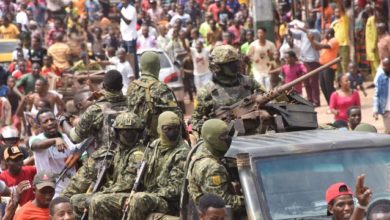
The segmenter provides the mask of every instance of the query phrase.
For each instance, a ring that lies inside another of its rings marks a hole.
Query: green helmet
[[[373,125],[365,123],[362,123],[357,126],[356,127],[354,130],[354,131],[369,132],[373,133],[377,133],[377,129]]]
[[[120,113],[116,118],[112,126],[117,129],[143,129],[144,127],[143,123],[140,117],[133,113],[129,112],[122,112],[124,113]]]
[[[228,63],[233,61],[237,61],[240,59],[240,55],[237,50],[233,46],[227,45],[222,45],[220,46],[216,46],[211,53],[209,58],[211,63],[217,64],[221,64]]]

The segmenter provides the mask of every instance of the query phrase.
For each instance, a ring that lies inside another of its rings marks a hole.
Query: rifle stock
[[[299,83],[301,83],[314,75],[319,73],[329,67],[341,61],[341,57],[337,57],[337,58],[326,64],[292,81],[274,89],[264,94],[253,94],[246,97],[242,100],[229,106],[222,106],[215,111],[215,117],[229,122],[235,119],[242,118],[248,118],[244,115],[250,116],[252,119],[253,114],[248,115],[248,113],[255,112],[260,109],[269,102],[279,96],[284,92],[289,90]]]
[[[73,154],[66,160],[65,165],[65,166],[60,173],[56,183],[57,184],[62,180],[66,177],[65,176],[69,169],[71,169],[76,163],[80,158],[82,154],[90,145],[93,142],[94,138],[95,137],[89,137],[81,144],[80,148],[77,149],[74,154]]]

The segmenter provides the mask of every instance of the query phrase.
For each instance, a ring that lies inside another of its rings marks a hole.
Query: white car
[[[140,58],[143,53],[147,51],[152,51],[158,53],[160,58],[160,64],[161,68],[159,74],[159,79],[162,83],[163,82],[169,86],[173,91],[176,97],[178,104],[182,109],[183,112],[185,112],[185,108],[184,99],[185,95],[183,82],[179,64],[175,62],[172,61],[167,54],[167,53],[160,49],[147,49],[145,50],[141,50],[137,51],[138,61],[140,61]],[[139,64],[140,66],[140,62],[138,62]],[[141,70],[140,73],[141,75]]]

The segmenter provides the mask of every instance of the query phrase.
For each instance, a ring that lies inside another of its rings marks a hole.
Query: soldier
[[[256,92],[263,91],[258,83],[254,80],[246,76],[240,74],[240,60],[239,62],[240,55],[236,50],[236,49],[229,45],[222,45],[214,48],[209,57],[209,67],[213,74],[212,82],[199,89],[196,102],[197,104],[192,115],[191,123],[193,126],[194,135],[198,138],[201,131],[202,125],[205,120],[215,117],[214,112],[215,111],[222,106],[229,106]]]
[[[64,195],[68,196],[73,194],[71,198],[71,202],[76,214],[80,217],[83,214],[84,208],[89,206],[88,211],[89,219],[120,219],[121,215],[122,205],[131,190],[137,174],[137,168],[141,162],[143,157],[144,146],[139,141],[143,133],[144,126],[140,118],[132,113],[126,112],[118,115],[115,120],[113,125],[114,131],[114,140],[118,141],[115,151],[114,157],[111,163],[109,162],[108,170],[105,174],[104,178],[104,184],[102,188],[98,193],[92,194],[85,193],[85,182],[95,182],[96,185],[100,183],[93,181],[99,175],[96,171],[98,167],[89,168],[90,174],[83,167],[72,180],[72,182],[64,192]],[[83,193],[74,195],[74,193],[80,189],[79,183],[82,185]],[[94,156],[87,161],[93,165]]]
[[[142,75],[140,79],[131,82],[127,91],[128,109],[146,120],[144,124],[150,125],[147,129],[147,135],[150,140],[158,139],[157,128],[157,121],[158,115],[165,111],[169,110],[173,111],[181,117],[182,117],[182,113],[178,105],[174,94],[167,85],[159,81],[160,62],[159,55],[154,52],[149,51],[142,54],[140,62]]]
[[[205,122],[202,128],[202,136],[204,143],[200,145],[195,153],[191,158],[191,161],[188,170],[187,177],[189,182],[188,191],[196,205],[199,205],[199,200],[202,196],[202,195],[211,193],[221,197],[227,205],[230,205],[234,211],[242,211],[245,207],[243,195],[238,195],[240,185],[232,181],[228,171],[221,160],[229,149],[232,139],[229,133],[228,125],[223,121],[219,119],[210,119]]]
[[[85,112],[81,115],[79,123],[72,129],[68,123],[63,123],[65,118],[61,119],[61,123],[66,133],[69,133],[70,137],[74,143],[79,143],[90,136],[94,136],[96,139],[97,148],[103,145],[103,139],[107,139],[104,131],[109,129],[105,129],[104,122],[105,114],[108,112],[115,112],[122,111],[126,110],[126,100],[124,96],[121,91],[122,87],[123,87],[121,74],[116,70],[109,70],[105,75],[103,81],[103,89],[100,93],[95,94],[97,99],[96,103],[88,107]]]
[[[146,219],[151,212],[163,214],[152,214],[148,219],[154,219],[165,214],[173,215],[177,216],[179,211],[180,189],[183,182],[184,172],[184,167],[187,155],[189,152],[189,147],[181,136],[181,118],[171,111],[166,111],[161,114],[158,119],[158,130],[159,138],[153,142],[145,155],[147,162],[147,169],[141,183],[143,191],[135,193],[129,200],[128,220],[135,220]]]

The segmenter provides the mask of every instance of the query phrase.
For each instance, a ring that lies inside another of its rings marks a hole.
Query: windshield
[[[325,192],[330,185],[337,182],[344,182],[353,189],[355,188],[355,181],[358,175],[362,174],[366,174],[366,185],[370,187],[374,193],[374,198],[378,196],[386,196],[390,197],[390,193],[386,190],[389,185],[390,171],[390,148],[378,148],[374,149],[359,149],[327,152],[323,152],[312,154],[286,156],[269,159],[263,159],[256,161],[256,167],[264,189],[268,206],[272,219],[284,219],[326,216],[326,211]]]
[[[160,60],[160,64],[161,68],[170,68],[171,66],[167,56],[165,54],[161,52],[157,52],[159,55]],[[140,60],[141,54],[136,55],[138,56],[138,60]],[[139,64],[140,66],[140,62],[138,62]]]

